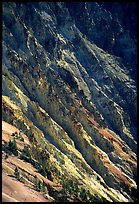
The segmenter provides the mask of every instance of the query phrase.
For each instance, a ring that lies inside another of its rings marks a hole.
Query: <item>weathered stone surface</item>
[[[136,28],[135,15],[131,14],[131,18],[125,19],[124,14],[131,13],[129,4],[125,2],[122,6],[118,3],[98,3],[94,2],[78,3],[51,2],[45,3],[40,2],[32,3],[3,3],[3,54],[2,61],[3,67],[2,71],[3,77],[2,85],[3,103],[3,120],[13,124],[24,131],[36,134],[37,142],[47,149],[52,156],[59,171],[68,177],[72,176],[81,180],[87,188],[92,194],[96,193],[110,201],[131,201],[135,200],[134,192],[136,188],[136,150],[137,152],[136,113],[137,106],[136,99],[136,74],[132,75],[136,70]],[[134,2],[131,6],[136,11]],[[131,30],[135,31],[132,37]],[[116,195],[112,189],[111,188],[117,191]]]

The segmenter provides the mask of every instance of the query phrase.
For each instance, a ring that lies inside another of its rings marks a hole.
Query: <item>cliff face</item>
[[[136,110],[137,106],[136,99],[136,7],[135,3],[98,3],[94,2],[78,3],[51,2],[45,3],[9,3],[3,3],[3,23],[2,80],[3,119],[19,128],[29,136],[33,134],[33,136],[41,147],[51,154],[51,158],[59,172],[59,182],[62,176],[79,179],[84,188],[88,189],[92,195],[98,194],[100,198],[104,198],[109,201],[134,201],[136,198],[136,181],[137,177],[136,172],[137,165],[136,160],[137,142],[136,125]]]

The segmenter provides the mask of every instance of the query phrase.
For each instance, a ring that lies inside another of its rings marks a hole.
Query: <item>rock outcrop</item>
[[[3,5],[3,10],[2,79],[2,112],[3,120],[14,125],[18,128],[25,132],[28,137],[33,136],[41,147],[51,154],[52,159],[59,173],[58,178],[60,182],[61,176],[79,179],[82,184],[92,195],[97,194],[102,198],[108,201],[136,201],[137,161],[136,155],[137,151],[137,134],[136,129],[137,123],[136,116],[137,112],[136,89],[136,3],[107,3],[85,2],[79,3],[59,2],[55,3],[51,2],[43,3],[15,3],[5,2]],[[127,13],[131,14],[125,19]]]

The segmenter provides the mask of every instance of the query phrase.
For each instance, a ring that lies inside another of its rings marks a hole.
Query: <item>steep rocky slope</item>
[[[94,2],[80,3],[49,2],[45,3],[3,3],[3,12],[2,77],[2,100],[3,120],[14,125],[25,133],[29,138],[31,142],[35,140],[41,147],[51,155],[51,162],[55,164],[57,172],[53,179],[61,183],[63,178],[77,179],[84,189],[88,190],[92,196],[97,194],[101,200],[116,201],[132,201],[136,200],[137,161],[136,154],[137,150],[136,113],[137,106],[136,99],[136,3],[98,3]],[[129,16],[125,19],[128,12]],[[132,8],[134,12],[129,11]]]
[[[2,122],[2,160],[3,158],[2,165],[2,188],[3,186],[2,195],[2,201],[5,202],[51,202],[55,201],[55,199],[49,196],[49,189],[54,189],[58,192],[62,187],[62,186],[53,182],[41,175],[36,166],[32,162],[31,165],[27,159],[27,157],[25,161],[25,156],[27,156],[27,150],[25,155],[25,149],[31,151],[33,148],[33,144],[31,143],[26,135],[13,126],[3,121]],[[11,141],[13,142],[15,139],[18,151],[18,155],[17,155],[13,152],[6,148],[10,142]],[[43,191],[40,189],[36,189],[37,185],[35,184],[38,182],[43,183]],[[19,175],[18,177],[16,173],[15,175],[15,169],[18,168]],[[23,156],[24,154],[24,158],[23,160]]]

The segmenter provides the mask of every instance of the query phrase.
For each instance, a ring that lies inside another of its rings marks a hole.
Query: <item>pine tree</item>
[[[44,181],[43,180],[42,187],[42,191],[45,192],[46,188],[45,190],[46,185]]]
[[[15,138],[12,142],[11,139],[8,144],[8,150],[11,152],[16,156],[18,156],[18,150]]]
[[[36,191],[40,191],[40,185],[39,180],[35,174],[35,181],[34,186],[35,184],[35,189]]]
[[[19,181],[21,177],[19,170],[18,166],[17,168],[16,166],[14,173],[15,176]]]
[[[87,201],[87,194],[85,189],[81,189],[80,196],[82,200],[83,201]]]

